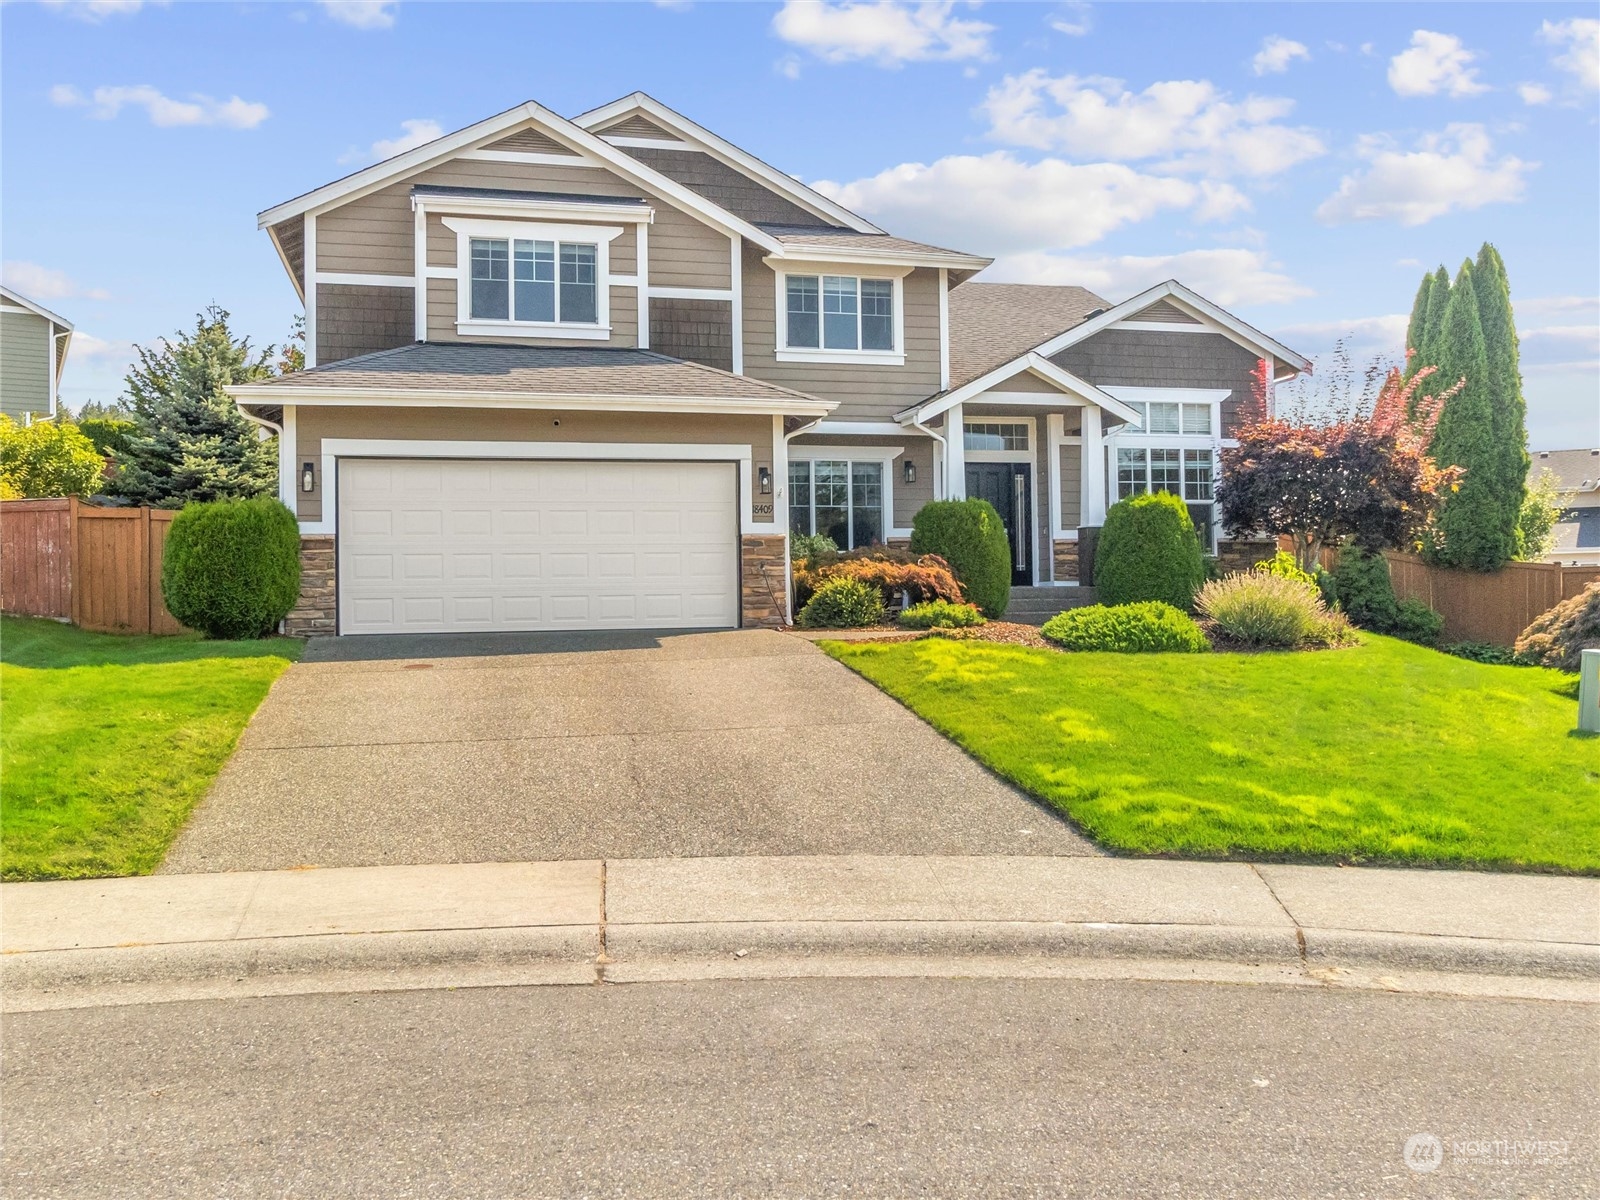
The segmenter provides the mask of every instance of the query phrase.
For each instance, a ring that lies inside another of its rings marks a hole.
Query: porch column
[[[1107,493],[1105,444],[1102,435],[1102,412],[1095,405],[1085,405],[1082,412],[1082,462],[1081,525],[1095,527],[1103,525],[1106,512]]]
[[[946,498],[958,500],[967,498],[965,482],[963,405],[957,403],[945,413],[945,432]]]

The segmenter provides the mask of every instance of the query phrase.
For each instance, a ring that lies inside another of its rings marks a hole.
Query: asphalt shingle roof
[[[1548,470],[1556,476],[1558,490],[1565,492],[1593,491],[1600,488],[1600,449],[1572,449],[1536,452],[1531,455],[1530,479],[1537,479],[1543,470]]]
[[[892,251],[960,255],[968,257],[981,257],[950,249],[888,235],[863,233],[843,227],[791,225],[771,223],[758,223],[759,228],[773,236],[786,247],[813,246],[820,249],[834,250],[864,248],[882,252]]]
[[[966,282],[951,291],[949,299],[950,341],[950,387],[959,387],[1043,344],[1047,340],[1085,321],[1096,312],[1112,307],[1112,303],[1082,287]]]
[[[544,347],[467,343],[415,343],[305,370],[268,381],[267,385],[286,394],[309,388],[348,388],[409,391],[473,391],[531,395],[584,395],[698,397],[772,401],[817,400],[805,393],[646,350],[600,347]]]

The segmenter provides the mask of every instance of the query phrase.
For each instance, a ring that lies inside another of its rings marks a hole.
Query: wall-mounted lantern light
[[[758,478],[760,495],[770,495],[772,490],[772,476],[769,467],[765,466],[761,466],[758,470]]]
[[[916,479],[916,471],[915,462],[906,459],[903,463],[903,474],[904,482],[909,485],[915,483]]]
[[[309,493],[314,491],[316,484],[314,462],[307,461],[302,464],[300,485],[303,492]]]

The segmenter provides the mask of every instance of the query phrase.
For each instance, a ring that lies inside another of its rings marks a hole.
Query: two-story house
[[[1184,496],[1209,543],[1217,454],[1263,360],[1275,380],[1306,370],[1305,359],[1173,281],[1115,305],[1081,288],[972,283],[989,258],[896,237],[642,93],[567,120],[532,101],[269,209],[259,217],[306,307],[307,371],[233,390],[243,410],[279,435],[282,497],[299,515],[303,535],[304,593],[287,626],[296,633],[542,629],[723,627],[782,623],[788,612],[788,533],[821,531],[846,548],[907,539],[916,509],[935,497],[981,496],[996,503],[1012,536],[1016,583],[1075,585],[1079,528],[1098,526],[1108,503],[1141,490],[1167,489]]]
[[[58,412],[58,390],[74,328],[71,322],[9,288],[0,287],[0,412],[25,425],[36,418],[53,418]]]

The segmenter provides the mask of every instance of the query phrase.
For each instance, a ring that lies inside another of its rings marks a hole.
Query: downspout
[[[923,424],[920,419],[913,417],[909,423],[913,427],[917,429],[937,443],[940,450],[940,458],[941,468],[946,465],[945,453],[946,441],[944,435]],[[948,482],[941,479],[942,472],[936,472],[934,477],[935,491],[935,499],[941,499],[946,498],[940,493],[948,493],[948,487],[944,485]]]
[[[792,626],[794,617],[793,606],[793,596],[794,586],[793,582],[792,561],[789,551],[789,542],[790,532],[787,526],[784,530],[785,552],[785,623]],[[813,420],[797,427],[792,431],[784,434],[785,456],[787,461],[787,445],[793,438],[814,429],[824,418],[818,417]],[[788,487],[788,480],[778,481],[778,486]]]

